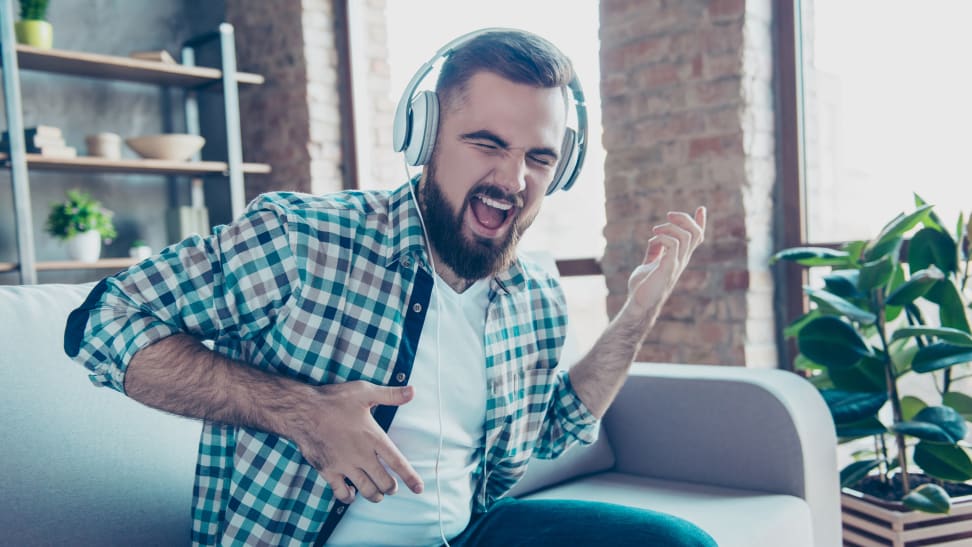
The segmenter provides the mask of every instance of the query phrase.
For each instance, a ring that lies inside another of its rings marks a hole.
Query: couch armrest
[[[840,545],[840,510],[835,431],[829,412],[816,389],[796,375],[782,371],[736,367],[635,363],[618,397],[604,419],[605,428],[615,452],[617,470],[643,476],[797,496],[806,500],[813,514],[816,545]]]

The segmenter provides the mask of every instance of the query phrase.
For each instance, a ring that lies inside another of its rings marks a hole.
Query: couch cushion
[[[0,452],[0,528],[5,545],[184,545],[189,543],[190,513],[196,454],[201,424],[150,409],[110,389],[92,386],[85,369],[65,356],[63,349],[63,332],[68,312],[81,303],[92,285],[47,285],[39,286],[0,287],[0,416],[0,438],[4,438]]]
[[[711,534],[721,547],[813,547],[810,511],[805,501],[794,496],[778,495],[654,479],[613,472],[599,474],[575,480],[525,496],[537,499],[585,499],[627,505],[672,514],[693,522]]]

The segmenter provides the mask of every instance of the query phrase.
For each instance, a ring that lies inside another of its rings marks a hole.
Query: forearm
[[[588,353],[570,369],[569,373],[572,386],[583,403],[597,418],[602,418],[622,386],[643,340],[655,322],[660,306],[647,312],[633,310],[630,301],[608,326]]]
[[[270,374],[219,355],[209,349],[191,335],[177,334],[163,339],[140,350],[130,361],[124,380],[125,391],[132,398],[146,405],[179,415],[258,429],[293,439],[293,427],[300,422],[296,410],[306,406],[307,398],[313,396],[314,387],[284,377]]]

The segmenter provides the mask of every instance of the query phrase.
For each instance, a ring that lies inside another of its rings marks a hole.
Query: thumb
[[[374,386],[371,396],[371,405],[383,405],[400,406],[410,401],[414,396],[414,387],[410,386],[398,387],[378,386]]]

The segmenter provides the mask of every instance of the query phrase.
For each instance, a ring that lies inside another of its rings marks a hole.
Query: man
[[[349,192],[325,196],[274,193],[257,198],[242,217],[205,238],[191,237],[127,271],[102,281],[69,320],[65,347],[91,370],[93,379],[153,407],[205,420],[197,467],[192,534],[193,543],[385,545],[631,544],[711,545],[706,533],[676,518],[607,504],[510,500],[501,496],[522,476],[530,457],[554,458],[576,442],[593,442],[599,421],[618,392],[638,348],[704,233],[705,211],[668,214],[668,222],[655,228],[643,264],[631,274],[627,303],[588,355],[567,371],[556,369],[567,326],[563,296],[555,279],[515,255],[518,238],[536,216],[559,163],[566,123],[566,87],[574,76],[569,61],[552,44],[525,32],[485,32],[461,45],[446,59],[435,90],[442,113],[430,161],[420,179],[391,192]]]

